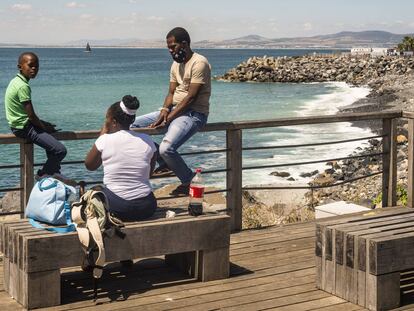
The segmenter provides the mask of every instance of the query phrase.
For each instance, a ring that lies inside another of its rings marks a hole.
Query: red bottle
[[[190,184],[189,197],[189,202],[188,211],[190,215],[194,216],[198,216],[202,214],[203,210],[204,187],[203,179],[202,178],[201,174],[201,170],[202,169],[198,168],[196,170],[196,174],[193,178]]]

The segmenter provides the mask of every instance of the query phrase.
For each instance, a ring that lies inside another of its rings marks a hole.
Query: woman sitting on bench
[[[155,165],[157,149],[149,135],[129,130],[130,125],[134,122],[136,111],[139,107],[139,100],[135,97],[126,94],[122,100],[111,105],[107,111],[104,125],[98,138],[84,160],[86,168],[92,171],[98,169],[102,163],[104,171],[104,185],[103,190],[108,200],[109,211],[123,221],[134,221],[146,219],[154,214],[157,204],[149,179]]]

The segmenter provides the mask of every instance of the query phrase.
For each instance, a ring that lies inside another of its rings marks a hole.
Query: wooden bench
[[[171,264],[201,281],[207,281],[225,278],[229,277],[230,217],[224,214],[203,215],[198,217],[193,217],[186,215],[166,219],[164,213],[160,212],[153,219],[141,222],[127,223],[122,230],[126,235],[125,239],[116,237],[105,239],[106,254],[107,262],[164,255],[167,264]],[[19,220],[0,223],[0,249],[4,256],[4,285],[6,292],[26,308],[35,308],[59,305],[61,300],[60,268],[80,266],[83,255],[77,233],[58,234],[33,228],[26,220]]]
[[[316,283],[317,287],[351,302],[373,310],[387,310],[399,307],[401,303],[401,298],[404,294],[404,286],[400,286],[404,281],[406,270],[414,269],[414,209],[408,208],[385,208],[366,212],[358,213],[340,217],[335,217],[319,220],[316,224],[316,243],[315,247],[316,261]]]

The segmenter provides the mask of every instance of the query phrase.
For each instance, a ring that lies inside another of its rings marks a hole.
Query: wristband
[[[160,110],[160,111],[164,110],[168,112],[170,112],[170,110],[168,108],[164,107],[163,106]]]

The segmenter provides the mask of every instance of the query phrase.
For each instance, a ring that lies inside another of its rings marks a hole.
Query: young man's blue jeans
[[[66,147],[54,137],[50,134],[37,127],[33,126],[30,122],[22,129],[11,128],[14,135],[20,138],[24,138],[45,149],[47,156],[47,160],[40,171],[40,175],[46,174],[51,175],[55,173],[60,173],[60,164],[62,160],[63,160],[67,153]]]
[[[168,125],[168,129],[159,147],[159,153],[161,157],[167,165],[176,175],[180,180],[182,184],[189,184],[193,176],[193,172],[191,170],[177,151],[177,149],[196,133],[201,128],[207,123],[207,116],[204,114],[190,109],[175,119]],[[157,111],[141,116],[137,117],[131,127],[146,127],[158,120],[161,111]],[[159,165],[162,165],[159,160]]]

